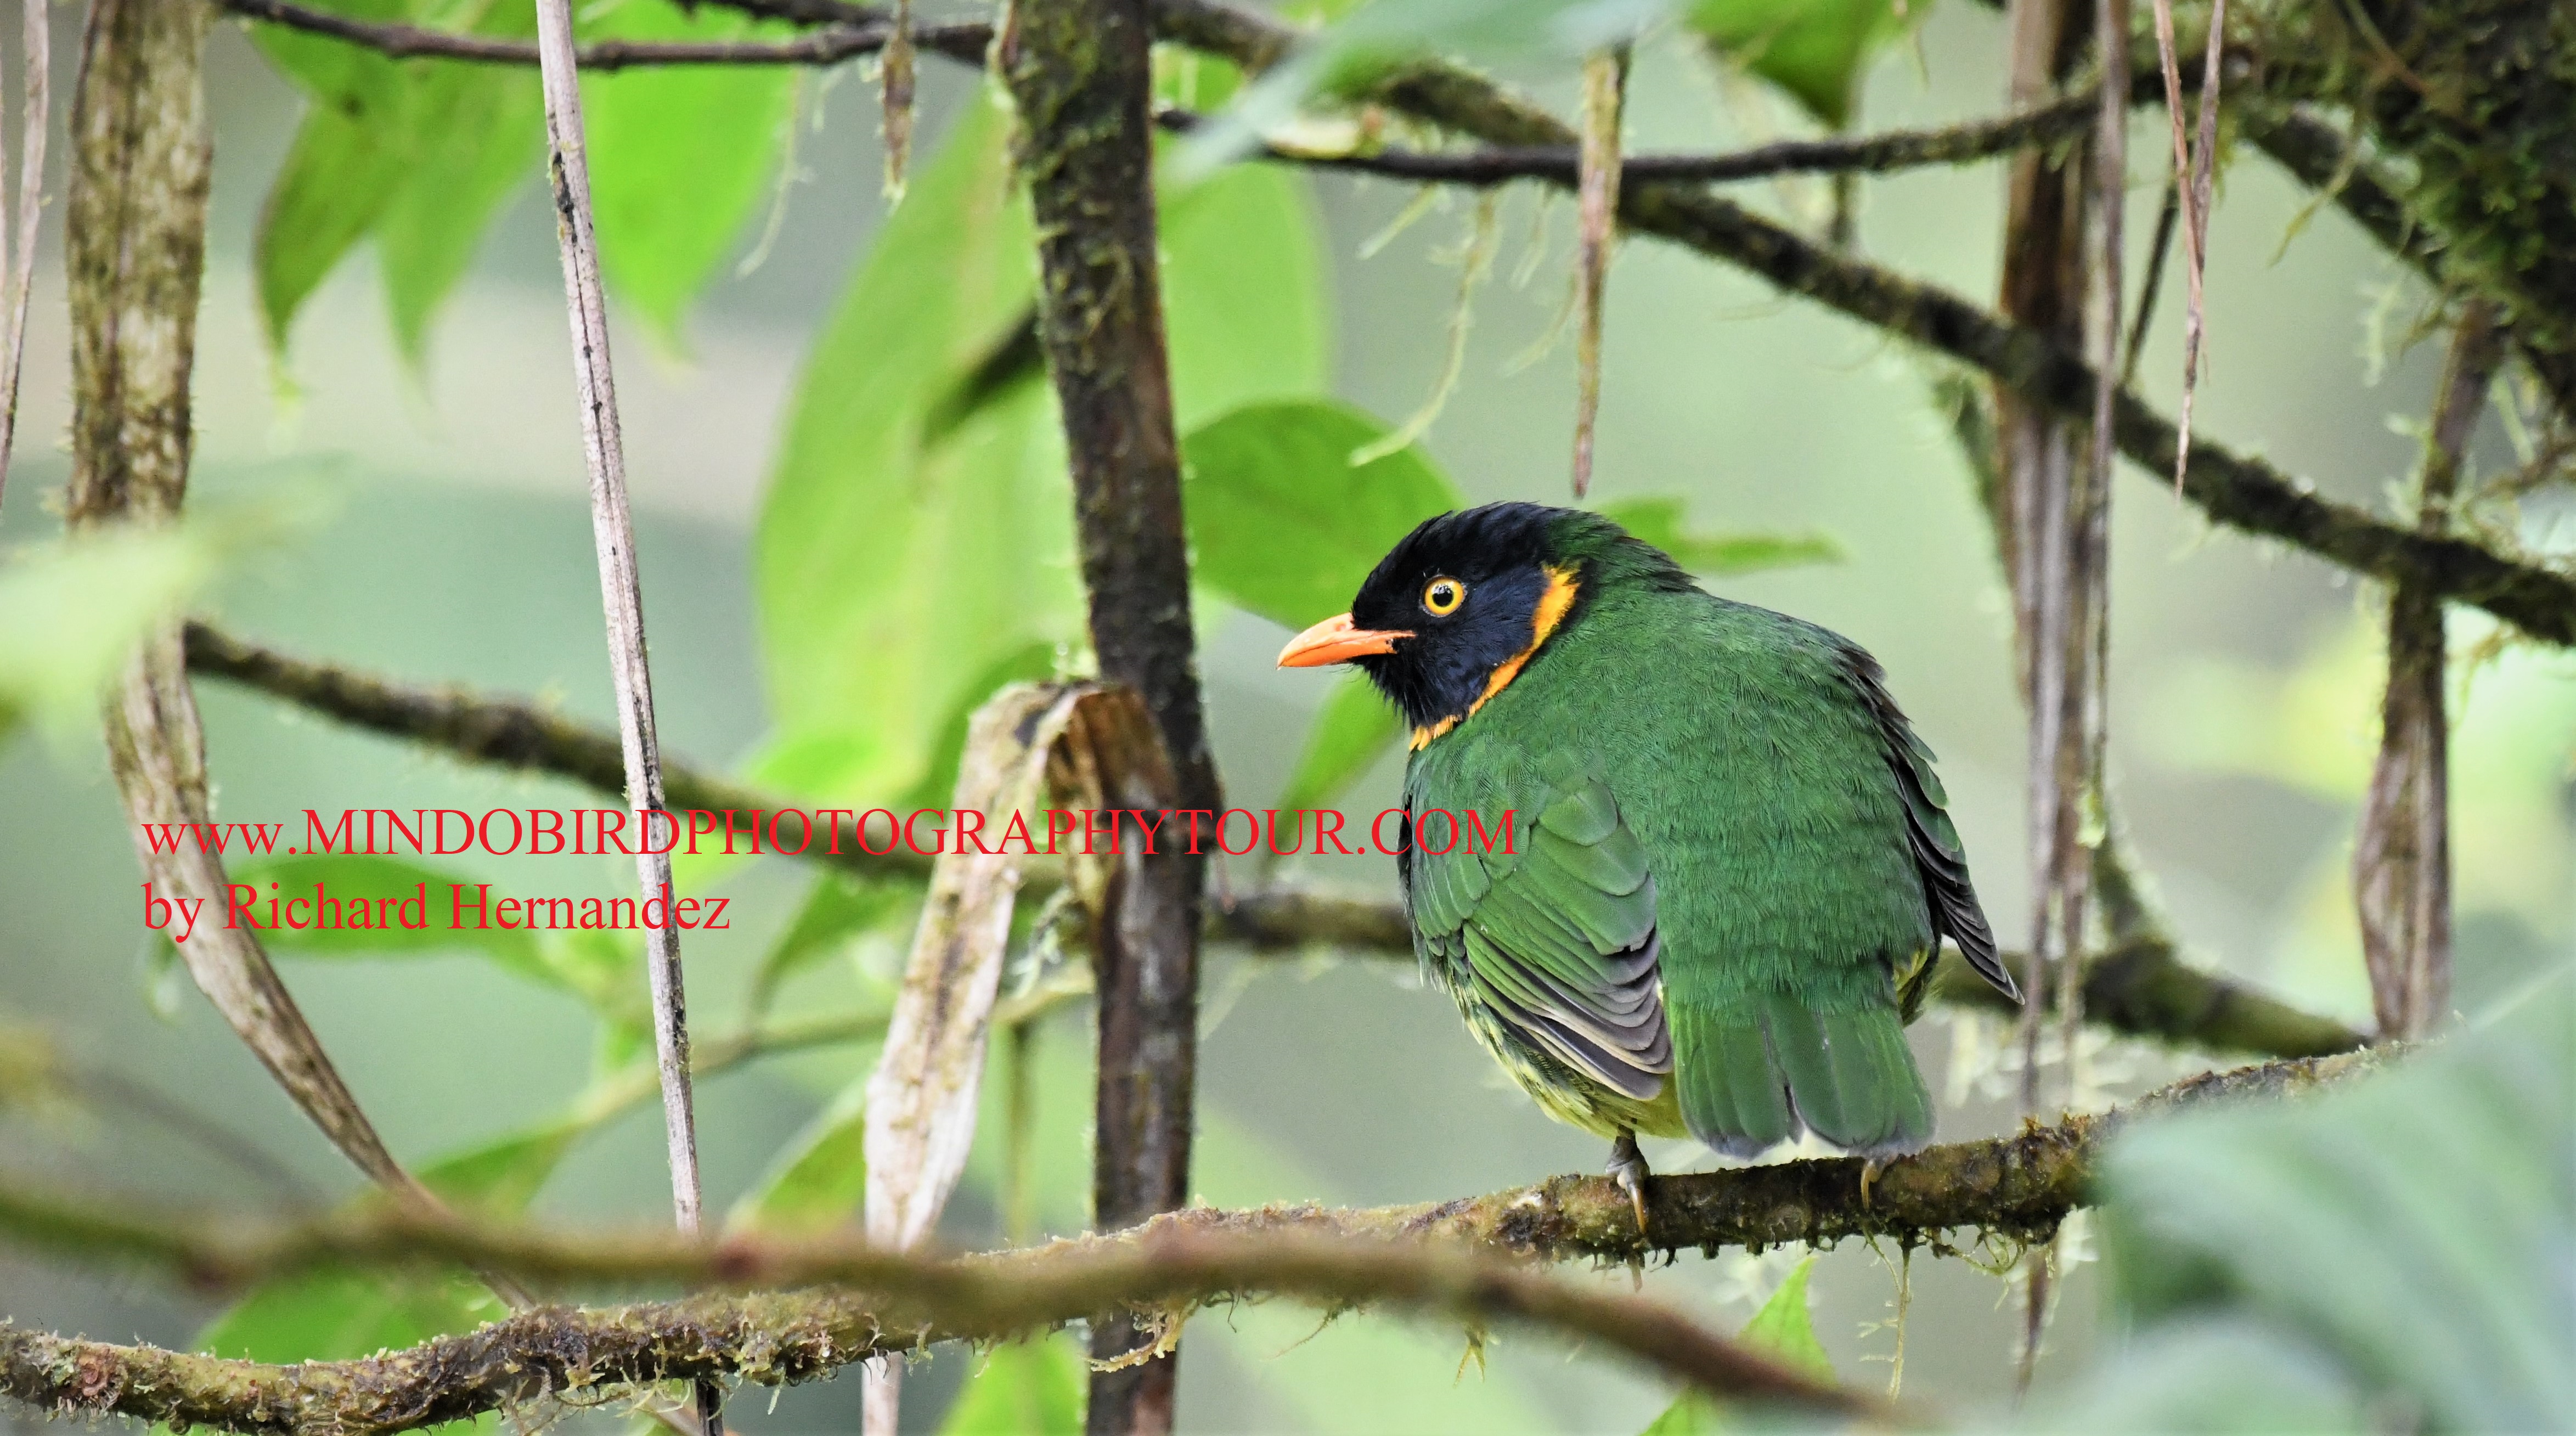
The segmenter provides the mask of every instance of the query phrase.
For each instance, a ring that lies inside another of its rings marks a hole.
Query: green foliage
[[[541,169],[544,108],[538,75],[531,67],[394,59],[345,42],[274,26],[254,26],[255,42],[308,97],[307,111],[262,212],[255,261],[271,347],[283,354],[296,311],[362,240],[375,239],[392,325],[407,359],[423,360],[429,326],[507,200]],[[788,119],[795,77],[785,66],[698,66],[584,76],[585,125],[604,277],[665,341],[674,341],[685,306],[711,277],[765,194]],[[689,11],[672,0],[620,0],[580,8],[581,38],[724,40],[791,33],[712,6]],[[340,0],[329,9],[356,17],[521,41],[533,36],[533,9],[503,0]]]
[[[714,274],[753,215],[763,206],[792,115],[797,78],[792,66],[650,66],[583,78],[583,104],[602,276],[667,344],[676,344],[684,308]],[[795,33],[792,27],[761,23],[714,6],[698,6],[691,14],[661,0],[627,0],[601,12],[590,34],[638,41],[774,39]]]
[[[1685,9],[1687,25],[1735,63],[1780,87],[1825,124],[1839,130],[1848,123],[1859,77],[1878,51],[1927,16],[1931,0],[1694,0]]]
[[[870,882],[841,873],[826,873],[816,879],[791,923],[764,954],[753,980],[752,1010],[765,1012],[780,985],[843,950],[852,940],[891,921],[914,892],[909,886]]]
[[[1798,1263],[1739,1334],[1741,1341],[1810,1374],[1830,1380],[1835,1373],[1813,1329],[1807,1281],[1816,1258],[1811,1254]],[[1686,1391],[1646,1429],[1641,1436],[1715,1436],[1729,1426],[1727,1408],[1697,1391]]]
[[[1046,675],[1084,639],[1060,430],[1029,328],[1034,306],[1033,235],[1007,156],[1007,117],[990,103],[971,105],[884,225],[811,355],[761,521],[756,567],[777,731],[756,766],[761,778],[797,792],[888,800],[907,793],[941,800],[966,715],[1007,680]],[[1178,420],[1185,426],[1250,399],[1311,391],[1322,384],[1326,346],[1313,222],[1299,180],[1249,169],[1164,193],[1163,271]]]
[[[1598,511],[1619,523],[1638,539],[1663,550],[1695,575],[1732,575],[1803,564],[1839,562],[1845,557],[1839,545],[1826,535],[1713,534],[1687,530],[1682,499],[1669,497],[1651,497],[1602,504]]]
[[[1083,1430],[1088,1364],[1071,1336],[1059,1334],[997,1347],[987,1353],[950,1408],[939,1429],[942,1436],[1076,1436]]]
[[[453,926],[448,919],[451,884],[466,880],[452,870],[388,856],[307,854],[266,858],[233,865],[232,880],[280,899],[332,900],[349,909],[386,899],[421,902],[424,922],[416,927],[395,926],[367,928],[280,925],[262,934],[263,944],[279,954],[323,958],[428,956],[466,950],[485,956],[506,970],[548,985],[563,986],[563,978],[542,958],[535,934],[526,930]]]
[[[864,1198],[866,1173],[864,1092],[868,1075],[864,1070],[784,1147],[762,1178],[734,1206],[727,1217],[727,1227],[790,1234],[826,1231],[850,1219]]]
[[[2355,1086],[2291,1104],[2250,1104],[2137,1125],[2117,1142],[2102,1165],[2104,1243],[2121,1303],[2150,1338],[2133,1360],[2154,1366],[2114,1367],[2054,1416],[2082,1429],[2162,1430],[2193,1411],[2227,1411],[2255,1375],[2246,1361],[2202,1362],[2216,1344],[2279,1353],[2301,1380],[2293,1392],[2308,1417],[2407,1410],[2410,1426],[2449,1431],[2566,1429],[2576,1410],[2576,1372],[2564,1357],[2576,1344],[2576,1210],[2576,986],[2562,971],[2499,1018]],[[2320,1428],[2361,1431],[2385,1425],[2376,1419]],[[2152,1390],[2145,1406],[2116,1404]],[[2225,1424],[2249,1430],[2243,1413]]]
[[[1462,504],[1458,491],[1412,446],[1354,467],[1351,456],[1388,433],[1378,422],[1346,406],[1322,400],[1249,405],[1184,436],[1185,503],[1200,582],[1238,606],[1283,626],[1299,629],[1348,607],[1361,582],[1390,547],[1421,521]]]
[[[272,348],[283,354],[296,310],[360,241],[377,236],[395,333],[408,358],[421,360],[429,319],[470,263],[483,233],[507,196],[535,170],[542,148],[542,99],[537,75],[529,68],[395,60],[333,39],[261,25],[251,32],[261,49],[308,95],[308,110],[264,207],[255,254],[261,301]],[[534,33],[531,8],[488,0],[346,0],[332,8],[365,19],[429,25],[499,38],[526,39]]]
[[[119,527],[22,552],[0,569],[0,740],[28,720],[59,730],[95,720],[97,698],[152,627],[182,605],[219,570],[225,547],[220,536],[202,527],[140,528]]]

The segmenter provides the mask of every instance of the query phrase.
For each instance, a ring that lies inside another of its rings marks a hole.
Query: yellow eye
[[[1433,580],[1425,587],[1420,604],[1431,615],[1444,617],[1456,611],[1463,602],[1466,595],[1466,586],[1454,578],[1443,576]]]

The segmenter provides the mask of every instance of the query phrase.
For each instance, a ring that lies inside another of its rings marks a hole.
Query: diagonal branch
[[[547,1309],[367,1360],[282,1367],[72,1340],[0,1325],[0,1394],[69,1414],[114,1413],[245,1431],[399,1430],[615,1385],[732,1375],[769,1385],[807,1380],[874,1355],[950,1339],[1012,1337],[1112,1309],[1174,1314],[1236,1296],[1278,1293],[1334,1310],[1367,1303],[1446,1319],[1513,1322],[1592,1341],[1704,1389],[1890,1419],[1889,1409],[1763,1361],[1653,1301],[1552,1280],[1522,1262],[1645,1257],[1625,1194],[1603,1177],[1559,1177],[1538,1185],[1447,1203],[1351,1210],[1294,1207],[1166,1213],[1136,1230],[951,1261],[871,1250],[846,1238],[702,1243],[658,1233],[626,1238],[572,1237],[529,1228],[473,1225],[374,1208],[314,1223],[248,1232],[134,1217],[97,1204],[0,1188],[0,1226],[23,1243],[89,1263],[110,1260],[221,1288],[295,1271],[479,1262],[559,1283],[705,1283],[797,1289],[593,1310]],[[1648,1192],[1658,1249],[1893,1239],[1910,1247],[1965,1228],[2013,1241],[2040,1237],[2087,1200],[2090,1164],[2127,1119],[2195,1104],[2300,1093],[2373,1070],[2389,1058],[2384,1050],[2193,1077],[2141,1100],[2123,1113],[2079,1118],[1989,1141],[1952,1144],[1888,1163],[1870,1183],[1858,1158],[1814,1159],[1652,1180]]]
[[[250,645],[199,623],[186,630],[190,669],[240,684],[367,731],[440,749],[460,759],[519,771],[547,773],[614,796],[623,790],[615,736],[525,700],[450,687],[424,689]],[[2127,1034],[2214,1050],[2291,1057],[2323,1055],[2359,1047],[2364,1039],[2349,1029],[2188,965],[2168,939],[2152,936],[2132,939],[2093,959],[2085,978],[2085,1010],[2101,1024]],[[1399,906],[1389,901],[1312,888],[1279,885],[1209,906],[1207,937],[1264,952],[1297,951],[1320,946],[1387,956],[1411,956],[1411,935]],[[680,762],[665,761],[666,793],[674,808],[719,811],[776,810],[800,806],[795,799],[740,785]],[[849,840],[835,857],[809,848],[806,859],[881,880],[922,880],[929,862],[903,848],[872,856]],[[1959,1006],[1990,1007],[1999,999],[1980,980],[1950,981],[1965,968],[1946,963],[1935,994]]]

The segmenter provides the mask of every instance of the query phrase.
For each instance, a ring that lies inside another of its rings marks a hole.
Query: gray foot
[[[1615,1141],[1606,1171],[1630,1197],[1637,1219],[1641,1238],[1648,1234],[1645,1182],[1652,1174],[1636,1143],[1633,1132],[1623,1131]]]

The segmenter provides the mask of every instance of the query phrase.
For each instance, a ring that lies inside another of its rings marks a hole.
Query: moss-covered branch
[[[708,1284],[794,1289],[597,1309],[549,1308],[368,1360],[283,1367],[80,1341],[0,1325],[0,1392],[38,1407],[271,1432],[398,1430],[617,1385],[723,1376],[770,1384],[807,1380],[876,1354],[944,1340],[1018,1335],[1113,1309],[1171,1315],[1237,1295],[1280,1294],[1332,1309],[1362,1304],[1453,1320],[1518,1323],[1589,1340],[1704,1389],[1862,1412],[1872,1403],[1774,1367],[1654,1302],[1547,1278],[1523,1262],[1647,1256],[1625,1195],[1607,1178],[1570,1176],[1457,1202],[1356,1210],[1291,1207],[1171,1212],[1127,1232],[960,1260],[882,1253],[845,1240],[689,1242],[665,1233],[606,1239],[479,1225],[379,1208],[304,1225],[248,1231],[122,1215],[97,1204],[0,1187],[0,1229],[20,1244],[93,1265],[111,1262],[222,1290],[297,1271],[477,1263],[552,1285]],[[2017,1239],[2043,1235],[2086,1201],[2091,1162],[2124,1120],[2189,1104],[2295,1093],[2367,1071],[2386,1060],[2386,1049],[2203,1075],[2161,1090],[2119,1114],[2075,1118],[2000,1139],[1944,1145],[1886,1164],[1868,1185],[1859,1159],[1817,1159],[1653,1179],[1647,1190],[1656,1249],[1754,1247],[1866,1237],[1918,1244],[1966,1231]]]

